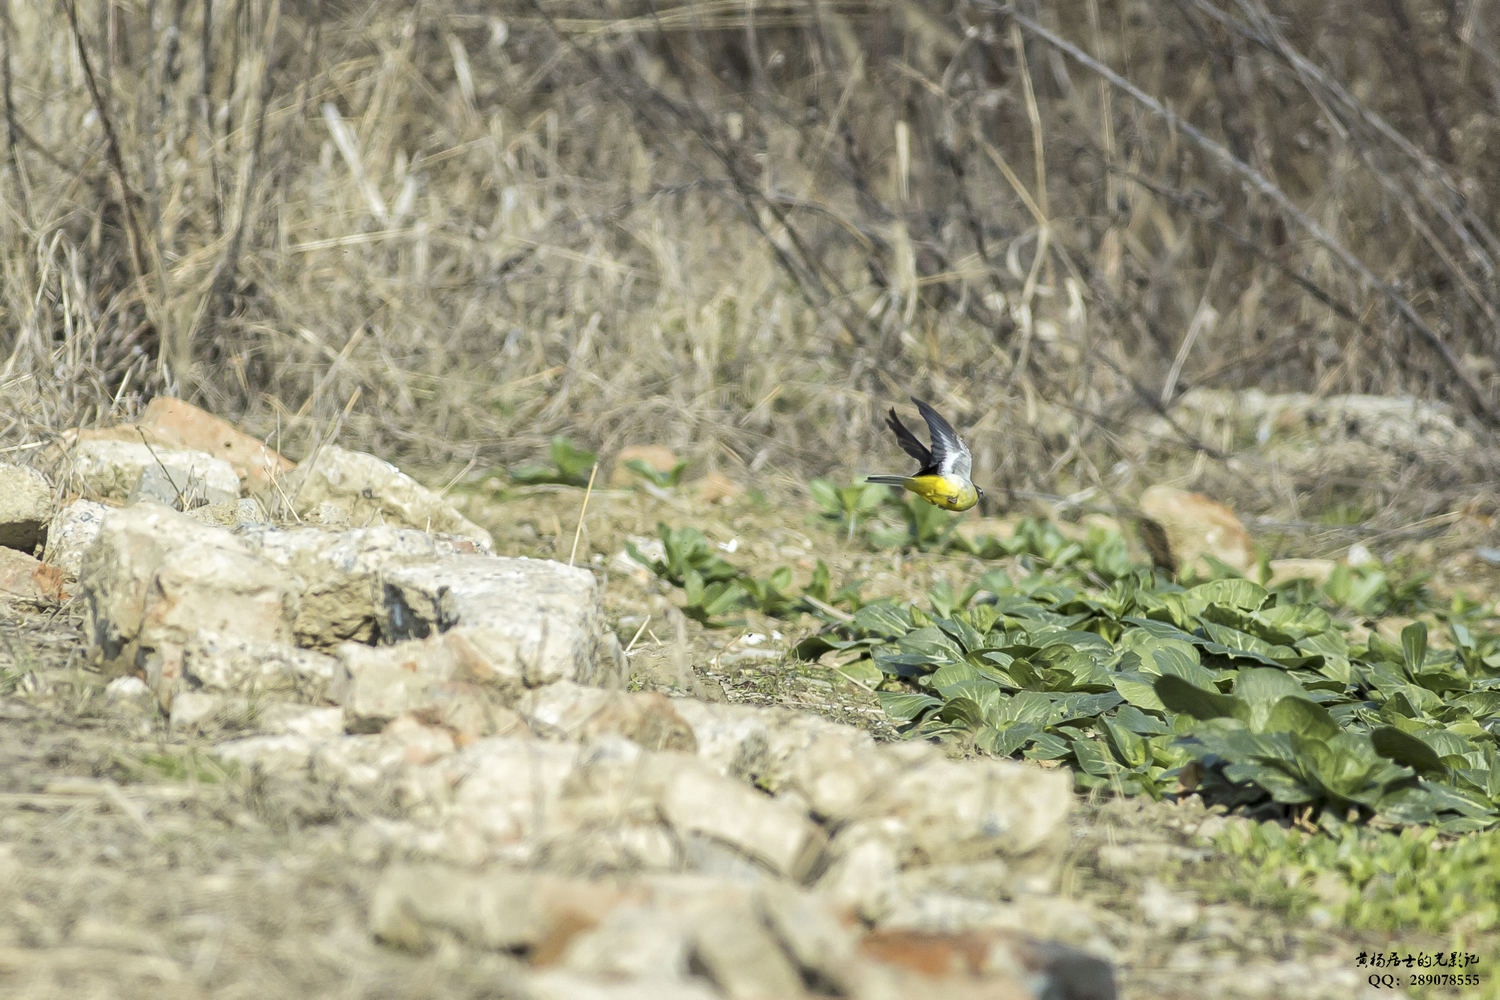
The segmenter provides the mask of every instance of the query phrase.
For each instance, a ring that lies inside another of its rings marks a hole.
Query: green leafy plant
[[[717,555],[704,535],[693,527],[674,529],[663,523],[658,523],[658,533],[663,545],[664,559],[653,559],[641,553],[635,545],[627,541],[625,547],[630,557],[648,568],[659,577],[683,588],[686,601],[684,613],[698,621],[706,623],[740,606],[747,594],[740,580],[740,570]]]
[[[709,540],[693,527],[676,529],[658,522],[658,531],[665,557],[653,560],[628,541],[624,545],[629,556],[652,571],[656,576],[684,590],[684,613],[704,624],[719,627],[741,623],[721,616],[751,606],[766,614],[785,617],[805,611],[824,616],[826,612],[807,600],[809,596],[830,608],[841,604],[857,609],[860,605],[859,589],[864,581],[853,581],[835,589],[826,563],[819,561],[807,586],[798,593],[793,592],[793,570],[782,566],[763,579],[748,574],[715,553]]]
[[[1035,565],[1058,571],[1072,567],[1093,578],[1095,583],[1108,583],[1126,576],[1142,568],[1131,561],[1125,539],[1118,533],[1093,525],[1083,542],[1069,540],[1053,522],[1028,518],[1019,522],[1009,537],[982,535],[972,538],[955,533],[947,539],[948,548],[985,559],[996,559],[1019,556],[1028,558]]]
[[[1378,570],[1351,572],[1348,582],[1379,580],[1360,592],[1292,584],[1273,591],[1230,573],[1187,588],[1131,561],[1118,534],[1095,529],[1079,542],[1044,522],[1027,521],[1008,538],[964,543],[983,553],[1004,550],[1027,577],[994,568],[960,585],[942,579],[930,589],[926,608],[860,598],[858,582],[835,589],[827,566],[820,562],[798,596],[787,566],[759,580],[719,558],[699,532],[659,525],[667,557],[647,564],[661,577],[683,586],[691,613],[704,622],[745,606],[776,616],[816,613],[827,625],[793,650],[803,660],[838,653],[838,671],[876,689],[885,712],[911,737],[964,737],[984,752],[1067,762],[1081,787],[1160,796],[1188,786],[1229,805],[1302,817],[1375,817],[1462,833],[1500,822],[1500,634],[1478,628],[1477,606],[1455,600],[1446,611],[1447,640],[1434,647],[1427,621],[1406,625],[1397,644],[1372,633],[1360,645],[1317,599],[1347,616],[1350,601],[1386,607],[1393,596],[1419,601],[1420,585],[1392,587]],[[904,538],[949,545],[952,520],[919,522],[915,515]]]
[[[1333,605],[1372,618],[1420,609],[1428,597],[1425,585],[1431,573],[1404,574],[1389,572],[1376,563],[1371,563],[1355,568],[1338,564],[1316,593]],[[1307,597],[1311,591],[1304,588],[1301,595]]]
[[[762,580],[746,574],[740,577],[741,584],[748,596],[750,603],[763,613],[778,616],[786,616],[800,610],[804,606],[800,598],[789,593],[794,574],[790,567],[783,566],[772,572],[768,578]]]
[[[552,437],[549,465],[531,464],[514,467],[509,473],[513,481],[522,485],[555,484],[575,486],[586,486],[589,480],[590,473],[598,458],[595,452],[579,448],[567,437],[560,435]]]
[[[674,488],[679,485],[683,474],[689,463],[685,460],[681,460],[675,463],[671,470],[664,472],[660,471],[642,459],[632,459],[623,464],[625,468],[641,477],[655,486],[662,489]]]
[[[1432,824],[1453,832],[1483,828],[1500,820],[1500,756],[1488,724],[1500,725],[1500,671],[1494,637],[1453,624],[1454,650],[1431,650],[1423,622],[1408,626],[1398,647],[1372,636],[1367,647],[1351,646],[1325,609],[1286,602],[1248,579],[1220,579],[1185,589],[1139,569],[1092,596],[1040,576],[1012,584],[1000,573],[959,590],[942,583],[930,593],[931,612],[876,603],[798,645],[797,654],[810,657],[835,649],[867,656],[883,677],[880,696],[886,712],[914,737],[968,736],[981,751],[1068,761],[1081,787],[1157,795],[1200,781],[1203,794],[1237,805],[1383,817],[1391,822]]]
[[[843,487],[835,486],[831,480],[818,478],[808,482],[809,493],[824,517],[836,520],[846,534],[846,541],[852,543],[861,517],[867,517],[889,498],[889,489],[883,485],[861,482],[855,482]]]

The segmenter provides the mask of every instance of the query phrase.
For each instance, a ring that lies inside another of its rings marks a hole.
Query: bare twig
[[[73,38],[89,91],[106,138],[108,158],[122,193],[122,210],[126,218],[127,238],[129,242],[130,256],[137,281],[142,283],[149,270],[145,255],[145,245],[136,211],[136,196],[128,180],[120,145],[108,106],[101,92],[78,22],[75,0],[67,0],[66,8]]]
[[[642,633],[646,631],[652,616],[648,614],[639,627],[625,648],[624,653],[628,656],[634,648]]]
[[[1370,287],[1378,290],[1435,352],[1463,388],[1471,410],[1490,425],[1500,425],[1500,413],[1450,346],[1417,312],[1408,300],[1329,234],[1258,170],[1234,156],[1229,150],[1177,116],[1173,111],[1065,39],[1012,8],[987,0],[977,0],[980,4],[1012,17],[1021,26],[1087,68],[1099,74],[1167,123],[1168,127],[1190,139],[1224,166],[1241,177],[1255,190],[1276,204],[1280,210]]]
[[[853,616],[834,607],[810,595],[804,594],[802,599],[816,609],[842,622],[851,623],[855,620]]]
[[[569,560],[568,565],[573,566],[575,560],[587,507],[592,491],[599,463],[595,462],[591,469],[591,473],[584,498],[581,507]]]
[[[256,188],[258,183],[267,114],[272,90],[276,31],[281,8],[281,0],[272,0],[264,28],[260,59],[261,75],[256,122],[247,164],[242,170],[241,187],[229,241],[208,294],[208,336],[217,337],[223,319],[229,308],[228,299],[234,288],[246,231],[251,226]],[[191,359],[191,333],[187,342],[176,345],[174,363],[182,373]]]

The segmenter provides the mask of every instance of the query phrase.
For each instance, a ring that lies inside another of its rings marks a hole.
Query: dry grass
[[[660,441],[710,467],[784,488],[811,470],[852,475],[895,457],[878,418],[909,390],[932,399],[969,429],[982,479],[1021,489],[1121,488],[1109,470],[1144,458],[1122,433],[1198,387],[1409,394],[1449,402],[1487,425],[1497,418],[1496,278],[1500,67],[1493,13],[1477,0],[1190,0],[959,5],[502,0],[489,4],[242,0],[201,3],[42,1],[3,8],[5,128],[0,175],[0,447],[24,446],[59,427],[130,412],[155,393],[174,392],[241,421],[297,457],[339,420],[344,441],[417,465],[486,468],[532,455],[557,431],[603,449]],[[1204,443],[1169,423],[1166,441],[1191,456]],[[1254,468],[1224,482],[1256,495]]]

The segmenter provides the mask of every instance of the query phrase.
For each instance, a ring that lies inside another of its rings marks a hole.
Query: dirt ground
[[[59,607],[0,607],[0,976],[0,996],[24,998],[505,997],[519,960],[453,945],[419,957],[375,944],[365,926],[368,895],[386,860],[362,845],[358,807],[317,786],[275,786],[219,766],[202,738],[174,734],[154,709],[127,698],[111,698],[86,665],[81,601]],[[1039,901],[1054,932],[1115,959],[1123,998],[1376,996],[1354,964],[1361,951],[1439,947],[1414,935],[1356,935],[1193,894],[1218,871],[1207,834],[1227,820],[1206,813],[1196,797],[1180,804],[1104,799],[1080,801],[1073,820],[1073,848],[1056,894]],[[896,738],[870,692],[823,665],[797,663],[786,650],[817,625],[749,616],[742,627],[706,629],[676,611],[677,594],[618,559],[625,538],[652,536],[657,521],[699,527],[737,563],[760,572],[792,564],[803,581],[818,558],[828,563],[836,580],[867,577],[866,594],[916,596],[941,575],[957,583],[980,570],[977,560],[947,556],[907,556],[851,550],[834,529],[744,498],[713,507],[691,498],[596,490],[590,501],[577,559],[605,579],[607,614],[631,653],[632,683],[715,700],[787,705]],[[461,498],[465,513],[494,532],[499,553],[568,558],[583,492],[542,490],[521,496]]]

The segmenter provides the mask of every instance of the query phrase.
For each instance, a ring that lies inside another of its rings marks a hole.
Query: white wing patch
[[[971,480],[972,460],[970,451],[947,420],[926,404],[913,398],[928,426],[932,440],[933,462],[941,475],[958,477],[965,481]]]

